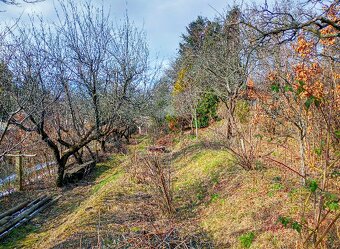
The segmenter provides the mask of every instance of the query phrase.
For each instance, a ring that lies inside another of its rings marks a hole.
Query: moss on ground
[[[22,248],[29,248],[34,244],[38,241],[35,238],[29,239],[27,237],[28,235],[36,233],[38,231],[38,227],[34,226],[36,225],[29,224],[28,225],[15,229],[8,235],[7,239],[0,243],[0,249]]]

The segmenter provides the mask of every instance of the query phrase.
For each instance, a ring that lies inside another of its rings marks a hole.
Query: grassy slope
[[[265,169],[249,172],[244,171],[234,164],[230,155],[225,151],[217,148],[211,149],[211,144],[207,146],[201,142],[192,140],[188,145],[178,147],[178,151],[189,151],[175,161],[176,173],[175,189],[180,200],[187,211],[190,206],[198,220],[199,224],[210,234],[217,248],[241,248],[240,237],[253,233],[254,237],[251,248],[295,248],[295,240],[299,237],[296,232],[280,228],[276,221],[280,214],[294,213],[298,208],[294,202],[288,186],[293,184],[288,176],[283,178],[277,169]]]
[[[31,224],[14,231],[10,235],[4,242],[0,244],[0,248],[16,248],[20,247],[29,248],[49,248],[56,245],[61,242],[66,241],[79,232],[86,237],[86,233],[96,232],[96,225],[90,223],[99,212],[103,205],[103,198],[109,191],[119,189],[118,185],[122,175],[122,169],[120,165],[124,158],[116,158],[101,164],[97,164],[96,172],[92,175],[90,180],[94,180],[94,184],[76,187],[72,189],[65,191],[62,198],[58,201],[57,205],[46,214],[41,215]]]
[[[299,200],[295,196],[296,192],[301,190],[293,188],[296,184],[290,175],[285,175],[277,169],[269,168],[248,172],[244,171],[235,165],[229,153],[213,143],[207,143],[206,138],[199,140],[194,139],[190,136],[184,136],[173,139],[174,190],[176,207],[178,211],[178,218],[181,222],[181,229],[189,226],[204,230],[217,248],[242,248],[240,240],[246,245],[248,240],[250,248],[295,248],[298,235],[295,231],[282,228],[277,222],[278,215],[295,215],[299,209]],[[65,193],[62,200],[50,213],[59,214],[48,218],[48,224],[38,220],[24,228],[24,232],[16,231],[8,240],[1,244],[0,248],[13,248],[17,247],[38,248],[74,248],[96,246],[100,243],[104,243],[114,248],[115,244],[123,243],[124,239],[132,234],[138,234],[142,231],[149,231],[157,224],[160,230],[168,221],[162,221],[150,198],[150,194],[146,188],[136,183],[125,170],[131,161],[129,155],[120,157],[99,165],[93,185],[82,188],[75,188]],[[146,140],[137,146],[133,150],[145,150]],[[104,239],[98,243],[98,237]],[[19,234],[23,236],[14,238]]]

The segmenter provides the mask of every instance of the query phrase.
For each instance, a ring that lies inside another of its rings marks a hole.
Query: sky
[[[157,57],[166,64],[176,56],[178,49],[181,34],[185,32],[185,27],[199,15],[212,18],[225,9],[228,5],[233,4],[233,0],[225,1],[227,0],[94,0],[91,2],[99,5],[103,4],[106,11],[110,12],[113,21],[118,21],[123,19],[127,9],[130,20],[134,22],[138,27],[143,27],[146,32],[151,56],[153,58]],[[28,14],[39,14],[51,21],[55,18],[54,7],[57,1],[51,0],[45,0],[45,1],[33,4],[21,4],[21,6],[6,6],[0,2],[0,10],[5,10],[0,13],[0,19],[2,24],[6,23],[21,16],[23,21]]]

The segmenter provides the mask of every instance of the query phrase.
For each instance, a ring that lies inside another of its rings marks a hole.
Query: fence
[[[50,179],[55,177],[55,164],[52,158],[43,153],[39,156],[31,154],[24,154],[19,151],[12,154],[6,155],[5,159],[0,163],[0,197],[7,195],[15,191],[21,191],[28,187],[31,187],[37,184],[43,183],[46,179],[48,183]]]

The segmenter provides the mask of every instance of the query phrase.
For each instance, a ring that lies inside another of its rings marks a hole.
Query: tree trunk
[[[195,123],[195,130],[196,140],[198,137],[198,127],[197,112],[195,108],[195,113],[194,117]]]
[[[86,145],[85,147],[88,151],[90,155],[93,160],[96,160],[96,156],[95,153],[93,153],[89,146]]]
[[[64,174],[66,163],[64,160],[57,160],[58,167],[57,174],[57,178],[56,183],[57,187],[62,187],[64,183]]]
[[[80,154],[78,152],[74,154],[74,156],[78,164],[80,164],[80,165],[84,163]]]
[[[225,103],[227,110],[227,130],[226,135],[228,140],[232,138],[233,132],[233,125],[232,123],[234,120],[235,105],[234,100],[230,100],[226,103],[225,101]]]
[[[101,145],[101,148],[102,152],[106,152],[106,142],[104,139],[100,141]]]
[[[231,139],[232,135],[232,132],[231,119],[229,116],[227,119],[227,138],[228,140]]]
[[[120,151],[122,147],[121,142],[121,135],[118,133],[114,133],[113,138],[114,146],[117,151]]]
[[[305,156],[305,133],[306,135],[305,129],[303,126],[300,130],[299,145],[299,152],[301,160],[300,168],[300,172],[302,176],[304,176],[304,178],[302,179],[302,183],[304,186],[305,182],[306,173]]]
[[[193,125],[194,121],[194,116],[195,115],[191,114],[190,127],[191,130],[190,133],[192,136],[194,133],[194,129]]]

